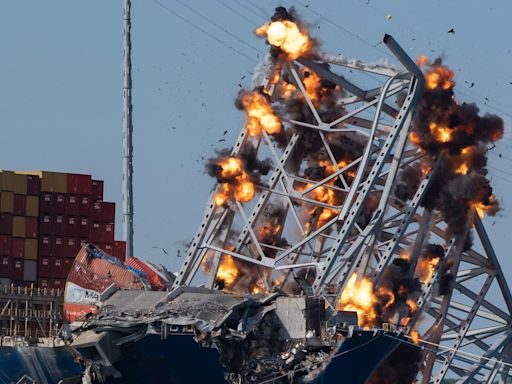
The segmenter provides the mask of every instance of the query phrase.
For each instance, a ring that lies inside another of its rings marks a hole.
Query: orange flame
[[[465,162],[464,162],[454,171],[459,174],[466,175],[469,171],[469,167],[467,163]]]
[[[249,135],[256,136],[260,134],[262,130],[263,130],[272,135],[278,134],[281,130],[281,122],[274,112],[267,99],[262,94],[255,92],[246,92],[242,94],[241,102],[246,112],[246,128]]]
[[[446,91],[453,87],[453,81],[454,73],[446,67],[440,66],[436,66],[431,69],[425,76],[426,84],[427,89],[432,90],[439,88]]]
[[[216,164],[221,168],[220,175],[223,179],[228,179],[231,181],[222,183],[216,194],[213,197],[216,206],[221,206],[227,203],[230,197],[234,197],[238,202],[247,202],[253,199],[255,195],[255,186],[250,177],[245,170],[242,160],[236,157],[229,157],[219,160]]]
[[[495,195],[491,195],[489,199],[489,204],[485,204],[484,202],[472,202],[471,204],[472,206],[476,211],[481,220],[482,219],[483,219],[486,213],[489,215],[494,215],[497,209],[497,201]]]
[[[409,138],[412,143],[416,145],[419,145],[422,141],[420,135],[413,131],[412,130],[409,134]]]
[[[288,20],[282,20],[266,23],[255,31],[256,35],[261,37],[265,36],[270,44],[281,49],[290,59],[294,60],[308,53],[312,47],[311,39],[306,31],[302,31],[295,22]]]
[[[450,142],[452,139],[452,131],[449,127],[440,126],[437,124],[433,122],[429,123],[429,128],[432,135],[436,137],[437,141],[444,143]]]
[[[368,278],[363,277],[358,281],[358,276],[354,273],[351,277],[345,289],[342,294],[337,306],[338,311],[339,310],[357,311],[359,326],[364,327],[369,327],[375,324],[378,317],[377,313],[375,309],[377,303],[377,299],[374,294],[373,289],[373,283]]]
[[[422,258],[418,261],[417,270],[418,277],[421,282],[425,284],[428,284],[436,268],[440,261],[440,257],[435,257],[433,258]]]
[[[414,330],[411,330],[410,335],[411,338],[413,343],[419,346],[421,337],[419,333],[416,329],[412,329]]]
[[[222,281],[226,287],[230,287],[235,282],[239,275],[239,271],[237,267],[233,257],[228,254],[223,254],[219,266],[216,278],[216,280]]]

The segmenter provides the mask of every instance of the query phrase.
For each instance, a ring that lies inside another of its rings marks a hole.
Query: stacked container
[[[74,258],[82,246],[91,242],[102,248],[106,252],[124,260],[126,251],[124,242],[114,241],[115,203],[103,202],[103,181],[92,180],[90,175],[72,174],[42,171],[30,172],[1,171],[0,176],[0,284],[13,282],[17,284],[37,282],[40,287],[64,288],[66,278]]]

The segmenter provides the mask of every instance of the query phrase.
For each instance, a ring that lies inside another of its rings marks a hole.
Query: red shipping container
[[[115,222],[115,203],[111,202],[103,202],[102,205],[102,211],[101,213],[102,217],[102,221],[107,222]]]
[[[50,262],[52,259],[48,257],[40,257],[38,260],[38,277],[46,277],[44,278],[52,277],[51,271]]]
[[[52,238],[49,236],[40,236],[39,239],[39,248],[38,246],[40,256],[52,256]]]
[[[66,211],[66,194],[62,194],[58,193],[60,194],[55,194],[54,201],[54,213],[59,214],[64,214]]]
[[[54,194],[50,193],[42,193],[40,197],[40,213],[43,214],[50,214],[54,213],[54,201],[55,197]]]
[[[113,244],[101,244],[99,247],[106,253],[113,256]]]
[[[70,215],[74,215],[76,216],[80,214],[80,197],[77,195],[66,195],[66,214]]]
[[[91,212],[91,207],[90,203],[91,201],[90,197],[86,196],[82,196],[80,202],[80,207],[79,212],[80,216],[86,216],[86,217],[90,216]]]
[[[27,195],[29,195],[36,196],[40,194],[40,180],[39,176],[33,175],[27,175]]]
[[[113,255],[123,261],[125,261],[126,257],[126,242],[124,241],[114,241]]]
[[[101,238],[102,242],[106,244],[109,243],[113,244],[114,240],[114,223],[106,223],[102,224],[102,236]]]
[[[8,213],[0,213],[0,234],[4,235],[8,235],[12,234],[12,215]]]
[[[14,260],[11,259],[7,257],[0,257],[0,277],[6,277],[11,278],[11,267]]]
[[[66,253],[66,257],[74,258],[77,254],[81,247],[80,246],[80,240],[77,238],[68,237],[70,238],[65,238]]]
[[[68,258],[62,260],[61,271],[61,278],[66,279],[72,266],[74,259],[75,258]]]
[[[8,235],[0,235],[0,256],[9,256],[11,253],[11,237]]]
[[[84,195],[91,195],[91,175],[72,174],[68,174],[67,181],[67,192],[70,193]]]
[[[65,216],[63,215],[55,215],[57,216],[53,216],[52,225],[53,234],[62,236],[65,235],[66,231],[66,225]]]
[[[79,192],[78,193],[79,186],[78,188],[79,181],[78,183],[79,175],[77,174],[67,174],[67,193],[78,194]]]
[[[24,257],[25,247],[25,242],[24,238],[13,238],[15,237],[11,238],[11,256],[15,258],[22,258]]]
[[[38,287],[46,289],[49,289],[49,279],[45,278],[39,278],[38,281]]]
[[[102,209],[103,203],[101,202],[94,202],[92,203],[91,204],[91,218],[96,221],[103,221],[102,213]]]
[[[92,180],[91,183],[91,196],[93,201],[101,201],[103,200],[103,196],[104,186],[103,181],[97,180]]]
[[[57,257],[66,257],[66,245],[64,241],[64,238],[58,236],[53,238],[52,251],[52,256]]]
[[[83,239],[84,238],[80,239],[80,248],[81,248],[85,246],[90,243],[90,240],[88,238],[84,239]]]
[[[41,216],[40,215],[39,224],[39,231],[40,235],[52,235],[54,231],[53,229],[52,216],[49,214],[45,214]]]
[[[23,260],[17,259],[18,260],[13,260],[10,278],[13,280],[22,280],[23,278]]]
[[[50,288],[61,290],[64,290],[65,286],[65,279],[50,279],[49,284]]]
[[[79,217],[75,216],[67,216],[66,219],[66,228],[65,232],[66,236],[70,237],[74,237],[79,236],[79,225],[82,224],[78,222]]]
[[[90,196],[92,193],[92,179],[90,175],[79,175],[79,181],[78,179],[79,187],[79,194],[81,195],[85,195]]]
[[[79,217],[78,228],[78,236],[84,238],[90,237],[89,236],[90,227],[89,222],[89,218],[85,217],[81,217],[80,219]]]
[[[104,228],[100,222],[93,222],[90,226],[90,233],[89,238],[91,243],[98,244],[102,242],[102,233]]]
[[[37,238],[38,236],[38,218],[34,217],[26,217],[26,237],[29,238]]]
[[[26,196],[21,194],[14,194],[14,197],[13,214],[19,216],[25,216],[26,212]]]

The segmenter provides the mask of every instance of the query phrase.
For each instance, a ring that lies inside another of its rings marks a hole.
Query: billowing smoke
[[[454,94],[453,72],[443,65],[440,58],[430,64],[424,56],[419,61],[425,71],[425,91],[418,107],[418,112],[410,136],[411,141],[428,153],[432,158],[440,160],[440,166],[422,203],[427,210],[439,210],[447,223],[449,234],[464,234],[475,208],[480,216],[485,212],[492,216],[499,208],[488,179],[486,167],[487,163],[487,145],[503,137],[503,120],[498,116],[486,113],[482,116],[476,104],[457,103]],[[403,194],[403,188],[399,188],[396,193]],[[407,180],[409,175],[404,175],[400,177]]]

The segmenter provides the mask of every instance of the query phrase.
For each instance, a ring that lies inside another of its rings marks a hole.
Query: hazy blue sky
[[[510,127],[512,112],[512,45],[509,28],[512,3],[508,0],[486,2],[473,0],[429,1],[394,0],[284,1],[182,0],[188,5],[236,37],[231,36],[174,0],[157,0],[214,36],[205,35],[151,0],[133,0],[133,25],[135,188],[135,250],[139,257],[165,263],[175,269],[180,261],[173,256],[194,235],[214,181],[204,174],[203,159],[225,144],[216,142],[227,128],[227,144],[232,144],[243,123],[243,115],[232,106],[240,85],[249,87],[249,74],[258,58],[256,48],[265,52],[264,42],[253,35],[254,24],[262,24],[278,5],[295,5],[300,15],[312,25],[311,34],[321,39],[323,50],[373,61],[385,56],[385,47],[378,44],[384,33],[391,33],[414,59],[422,53],[431,56],[443,55],[450,66],[457,72],[458,99],[472,101],[477,98],[483,110],[500,113],[506,119],[507,137],[490,154],[490,171],[495,189],[504,209],[497,217],[486,220],[490,235],[509,276],[512,265],[510,250],[512,171],[512,138]],[[0,121],[1,133],[0,169],[36,169],[88,173],[106,181],[105,199],[118,202],[118,220],[120,224],[122,80],[122,0],[45,0],[0,0]],[[153,246],[165,247],[171,256],[167,257]],[[456,34],[446,33],[453,27]]]

